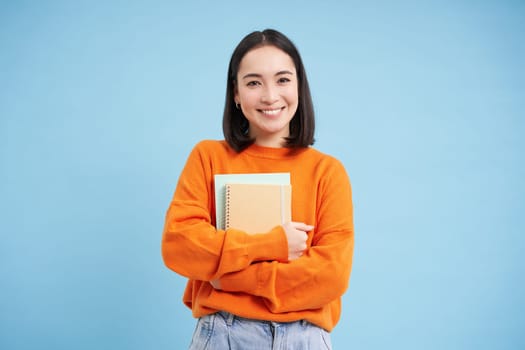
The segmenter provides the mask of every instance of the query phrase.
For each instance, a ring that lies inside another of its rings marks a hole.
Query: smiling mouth
[[[259,110],[261,112],[266,115],[268,115],[272,116],[277,115],[280,111],[284,109],[284,107],[280,107],[282,108],[271,109]]]

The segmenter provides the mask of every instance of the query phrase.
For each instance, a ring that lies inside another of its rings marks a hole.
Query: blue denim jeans
[[[220,312],[199,318],[189,350],[306,350],[310,349],[315,350],[331,349],[330,333],[306,321],[299,321],[286,323],[254,320],[238,317],[226,312]]]

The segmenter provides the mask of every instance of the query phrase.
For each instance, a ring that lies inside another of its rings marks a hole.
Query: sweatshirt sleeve
[[[251,235],[234,229],[226,230],[218,230],[212,225],[211,212],[214,208],[213,177],[209,158],[202,146],[197,145],[192,151],[181,174],[172,200],[166,215],[162,241],[162,255],[166,266],[179,274],[192,279],[206,281],[216,279],[225,274],[242,270],[255,262],[269,260],[285,261],[287,257],[287,243],[285,233],[280,225],[267,233]]]
[[[302,257],[291,262],[270,261],[253,264],[241,271],[227,274],[220,279],[221,289],[228,292],[242,292],[262,297],[266,305],[271,312],[280,313],[320,308],[342,296],[348,286],[352,263],[354,241],[353,212],[350,183],[343,167],[339,165],[321,180],[317,220],[312,244]]]

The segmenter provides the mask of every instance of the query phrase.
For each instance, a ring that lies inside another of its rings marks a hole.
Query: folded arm
[[[269,260],[286,261],[288,257],[286,236],[282,227],[278,226],[267,233],[251,235],[234,229],[226,230],[217,230],[212,224],[211,213],[214,209],[212,171],[199,150],[195,148],[191,153],[181,175],[172,201],[166,215],[162,241],[162,256],[167,267],[184,276],[196,280],[209,281],[231,272],[243,270],[255,262]]]

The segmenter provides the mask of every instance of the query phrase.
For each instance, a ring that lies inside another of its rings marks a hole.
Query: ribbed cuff
[[[253,264],[248,269],[241,271],[227,274],[220,278],[220,289],[230,292],[239,292],[252,293],[257,290],[258,284],[258,268],[257,264]]]
[[[276,260],[282,262],[288,261],[288,242],[284,230],[282,226],[277,226],[267,233],[250,235],[246,239],[246,244],[248,255],[252,261],[272,261]]]

